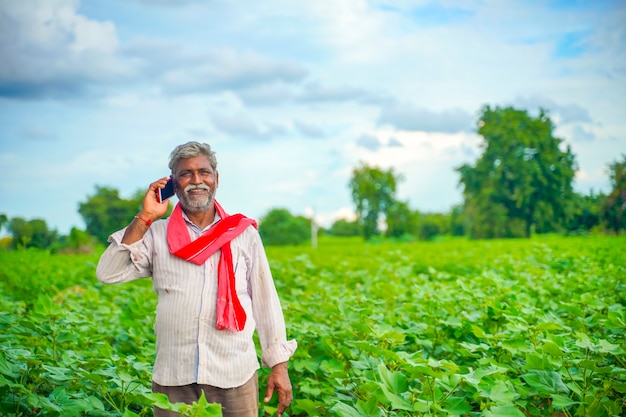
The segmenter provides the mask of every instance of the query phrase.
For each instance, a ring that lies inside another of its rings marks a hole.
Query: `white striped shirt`
[[[287,341],[283,315],[265,252],[258,231],[252,225],[231,241],[231,247],[237,294],[247,316],[245,327],[241,332],[216,329],[217,268],[220,255],[219,249],[201,266],[169,254],[166,236],[168,219],[154,222],[142,240],[129,245],[120,243],[126,229],[113,233],[109,239],[111,243],[101,257],[97,269],[97,278],[103,283],[121,283],[144,277],[152,277],[153,287],[158,296],[155,327],[156,343],[156,358],[153,371],[153,381],[162,386],[177,386],[195,383],[225,388],[242,386],[259,367],[253,336],[256,328],[262,350],[262,364],[269,367],[288,360],[296,350],[296,340]],[[200,235],[200,229],[185,218],[192,241]]]

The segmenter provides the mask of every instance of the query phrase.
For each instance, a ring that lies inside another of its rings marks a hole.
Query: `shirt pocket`
[[[248,278],[247,280],[248,272],[247,274],[248,268],[246,258],[242,256],[237,256],[233,261],[234,265],[233,265],[235,276],[235,282],[236,290],[238,294],[243,294],[248,292]]]

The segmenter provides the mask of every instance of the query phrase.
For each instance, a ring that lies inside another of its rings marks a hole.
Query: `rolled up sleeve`
[[[152,273],[149,244],[150,238],[149,233],[141,240],[129,245],[121,243],[126,229],[123,229],[112,234],[108,240],[110,244],[101,256],[96,269],[96,275],[99,281],[109,284],[126,282],[145,277],[150,277]]]
[[[297,342],[293,340],[283,342],[274,344],[264,349],[262,355],[261,360],[263,365],[270,368],[280,363],[288,361],[295,352],[297,348]]]

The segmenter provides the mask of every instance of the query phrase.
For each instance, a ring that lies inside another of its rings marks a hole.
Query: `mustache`
[[[204,190],[210,192],[211,190],[209,186],[205,184],[189,184],[191,185],[187,185],[184,189],[184,192],[187,192],[193,190]]]

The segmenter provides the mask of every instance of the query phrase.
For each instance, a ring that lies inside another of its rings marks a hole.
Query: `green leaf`
[[[400,395],[408,390],[408,384],[406,376],[399,372],[392,372],[382,363],[378,363],[378,372],[382,382],[378,383],[380,386],[386,400],[388,404],[390,404],[392,409],[397,410],[399,409],[412,411],[414,409],[409,402]]]
[[[375,396],[371,396],[366,403],[360,400],[357,400],[356,407],[359,412],[361,416],[376,417],[382,417],[383,413]],[[319,415],[317,414],[311,414],[314,415]]]
[[[59,406],[52,402],[47,398],[43,396],[40,396],[35,393],[29,393],[26,398],[28,404],[35,408],[41,408],[45,410],[58,412],[62,412],[64,410]],[[68,415],[74,415],[69,413],[68,413]]]
[[[99,410],[103,410],[105,409],[104,405],[100,399],[96,397],[92,396],[87,397],[87,401],[91,404],[92,408],[92,409]]]
[[[597,362],[592,360],[584,359],[577,362],[577,366],[582,369],[588,369],[595,372],[600,373],[608,373],[613,372],[614,368],[610,366],[602,367],[598,366]]]
[[[551,372],[539,370],[533,370],[528,373],[521,376],[525,382],[539,393],[551,394],[557,392],[569,392],[569,390],[562,380],[560,375],[556,372]]]
[[[14,379],[18,377],[18,367],[14,364],[8,361],[6,357],[3,352],[0,352],[0,375],[4,375]]]
[[[293,412],[297,414],[301,413],[305,413],[307,415],[320,415],[320,406],[321,405],[310,399],[306,398],[298,399],[300,398],[294,398],[293,402],[291,403],[290,407]]]
[[[551,395],[552,401],[552,406],[558,409],[569,407],[575,405],[580,404],[580,402],[576,401],[573,400],[568,397],[556,394]]]
[[[532,353],[527,353],[525,358],[527,363],[524,366],[525,369],[532,370],[537,370],[552,371],[555,367],[551,364],[546,355],[539,354],[537,351]]]
[[[483,330],[483,329],[475,325],[472,325],[471,327],[472,331],[476,337],[481,338],[488,338],[488,337],[484,331]]]
[[[415,408],[407,401],[405,399],[394,393],[389,391],[385,386],[381,387],[381,388],[388,403],[393,410],[406,410],[411,411]]]
[[[407,379],[405,375],[399,372],[391,372],[383,363],[379,363],[378,368],[378,372],[381,379],[387,388],[392,392],[397,393],[401,393],[407,391],[408,387]]]
[[[341,417],[362,417],[358,410],[352,407],[341,402],[337,402],[330,410],[331,412],[335,413]]]
[[[154,406],[161,408],[165,410],[178,411],[179,408],[178,403],[171,403],[167,395],[162,393],[156,393],[150,392],[142,395]]]
[[[563,326],[556,323],[550,322],[540,322],[536,327],[537,329],[542,330],[548,330],[546,331],[555,332],[553,331],[558,330]]]
[[[448,413],[454,415],[465,415],[470,412],[473,408],[467,401],[464,397],[450,397],[443,403],[443,409]]]
[[[425,413],[429,411],[431,403],[424,400],[418,398],[412,405],[413,406],[413,410],[420,413]]]
[[[498,380],[492,385],[488,396],[491,400],[497,404],[509,404],[519,397],[519,394],[515,390],[511,384],[505,381]]]
[[[222,417],[222,405],[215,403],[208,403],[204,394],[204,391],[201,391],[200,399],[192,404],[192,410],[198,410],[202,411],[198,416],[207,417]]]
[[[45,365],[42,366],[47,372],[45,376],[53,381],[58,382],[64,382],[69,381],[76,378],[74,372],[70,369],[61,367],[57,367]]]
[[[613,344],[607,341],[607,340],[602,339],[600,340],[599,341],[599,351],[603,353],[609,353],[615,355],[620,355],[624,354],[624,350],[618,345]]]
[[[576,341],[576,345],[581,348],[586,349],[593,350],[594,346],[594,345],[587,334],[580,332],[576,332],[575,335]]]
[[[484,411],[483,416],[488,417],[526,417],[525,414],[520,411],[516,406],[512,405],[506,405],[502,406],[494,406]]]
[[[563,354],[562,350],[561,349],[555,342],[551,341],[546,341],[542,346],[542,350],[545,352],[554,356],[562,356]]]
[[[466,374],[461,376],[467,383],[477,388],[478,388],[483,378],[490,375],[501,373],[505,373],[507,369],[501,369],[494,367],[489,368],[483,368],[477,369]]]

